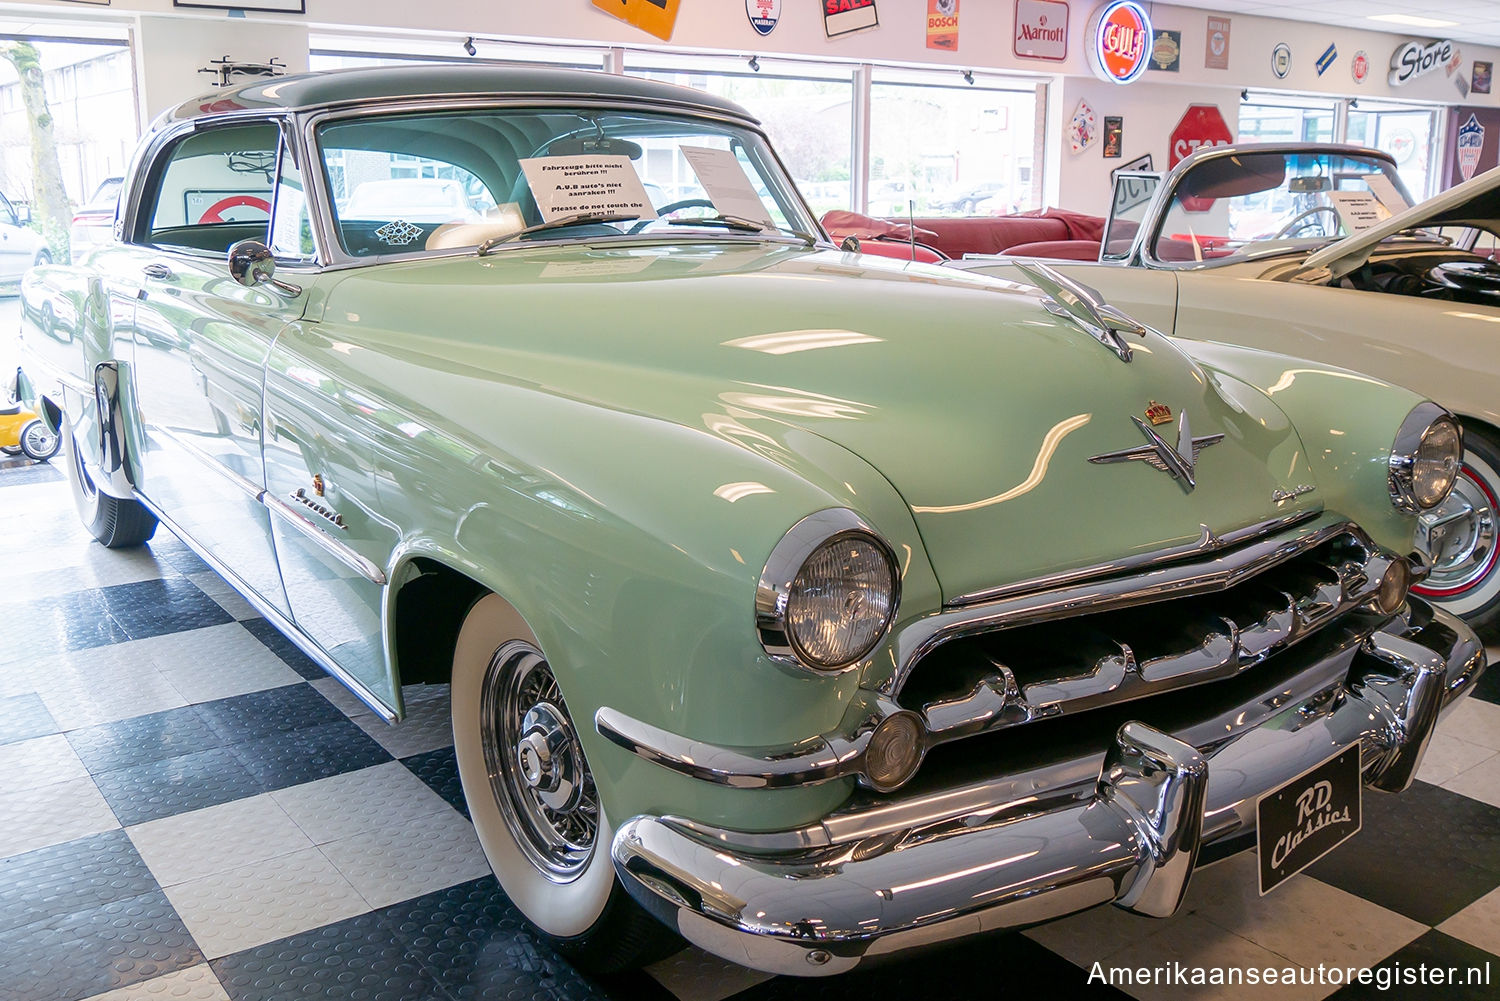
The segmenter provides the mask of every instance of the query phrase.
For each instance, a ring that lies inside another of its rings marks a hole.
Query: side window
[[[141,215],[149,221],[139,241],[156,247],[223,254],[233,243],[246,239],[267,241],[280,132],[271,122],[211,129],[189,135],[164,152],[165,166],[157,174],[154,194]]]
[[[274,256],[281,259],[302,261],[314,259],[315,253],[307,196],[300,167],[294,162],[291,150],[283,145],[281,159],[281,170],[276,187],[273,205],[274,218],[271,227],[271,246]]]
[[[8,223],[12,225],[20,225],[19,219],[12,205],[4,195],[0,193],[0,223]]]

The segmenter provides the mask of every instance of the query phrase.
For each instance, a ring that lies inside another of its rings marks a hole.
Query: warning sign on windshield
[[[547,222],[578,215],[609,214],[629,215],[642,219],[657,218],[652,202],[628,156],[580,155],[572,156],[527,158],[520,161],[543,219]]]

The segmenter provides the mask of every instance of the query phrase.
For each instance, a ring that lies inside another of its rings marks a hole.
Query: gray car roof
[[[467,98],[490,96],[500,98],[569,96],[672,106],[759,122],[738,104],[698,90],[597,71],[523,67],[478,63],[454,63],[356,68],[259,79],[253,82],[220,89],[182,103],[158,119],[157,126],[237,111],[306,111],[359,104],[446,97]]]

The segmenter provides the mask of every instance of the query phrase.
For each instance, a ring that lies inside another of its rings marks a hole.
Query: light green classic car
[[[1362,788],[1406,788],[1442,712],[1469,690],[1485,660],[1468,627],[1407,593],[1428,567],[1413,545],[1416,516],[1448,496],[1462,443],[1451,416],[1413,393],[1344,371],[1241,348],[1173,342],[1041,267],[1023,284],[838,251],[820,231],[753,118],[733,103],[620,76],[471,66],[365,70],[264,81],[186,104],[156,122],[130,171],[112,241],[76,266],[35,270],[24,284],[24,371],[65,440],[82,520],[106,547],[141,544],[164,522],[329,672],[394,722],[405,685],[450,683],[456,754],[476,830],[506,894],[560,948],[595,970],[639,965],[681,940],[764,971],[823,976],[881,955],[1110,903],[1153,916],[1174,912],[1197,863],[1260,842],[1268,887],[1353,832]]]

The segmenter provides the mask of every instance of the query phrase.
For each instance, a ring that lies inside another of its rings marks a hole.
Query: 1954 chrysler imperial
[[[154,124],[129,173],[112,240],[76,265],[35,269],[23,285],[23,388],[64,438],[79,513],[104,546],[141,545],[164,522],[323,667],[393,722],[403,716],[402,686],[450,683],[456,755],[477,833],[507,895],[561,949],[594,970],[640,965],[685,939],[739,963],[784,974],[831,975],[882,954],[1112,903],[1146,915],[1171,915],[1200,861],[1259,844],[1267,889],[1354,832],[1363,787],[1396,792],[1410,784],[1436,723],[1484,669],[1483,649],[1465,625],[1407,593],[1430,563],[1414,545],[1416,517],[1448,496],[1463,443],[1453,418],[1417,395],[1347,371],[1242,348],[1168,340],[1042,266],[1027,266],[1029,285],[839,251],[828,242],[750,115],[722,99],[620,76],[467,66],[364,70],[263,81],[185,104]]]

